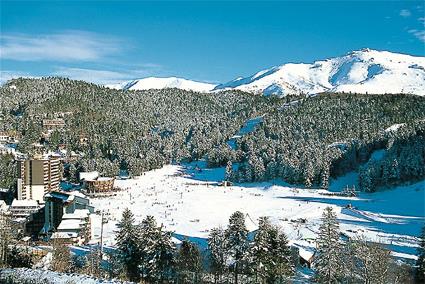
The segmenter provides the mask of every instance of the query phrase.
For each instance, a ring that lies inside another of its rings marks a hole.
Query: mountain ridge
[[[260,71],[249,77],[239,78],[215,87],[214,90],[238,89],[243,91],[282,96],[289,94],[311,94],[330,91],[335,92],[380,93],[407,93],[425,96],[425,57],[414,56],[386,51],[380,51],[369,49],[363,49],[350,52],[343,56],[322,60],[315,61],[311,63],[287,63]]]
[[[212,90],[216,85],[208,83],[200,82],[177,77],[147,77],[145,78],[137,79],[116,84],[106,85],[107,87],[115,89],[132,90],[162,89],[167,88],[176,88],[191,91],[204,92],[208,92]]]
[[[137,90],[175,88],[200,92],[214,92],[234,89],[258,94],[284,96],[288,95],[315,94],[323,92],[335,92],[374,93],[380,94],[389,93],[401,93],[425,96],[425,57],[404,54],[370,49],[363,49],[352,51],[342,56],[316,61],[312,63],[287,63],[262,70],[250,76],[237,78],[226,83],[218,85],[175,77],[150,77],[128,81],[113,85],[106,85],[110,88],[128,90]]]

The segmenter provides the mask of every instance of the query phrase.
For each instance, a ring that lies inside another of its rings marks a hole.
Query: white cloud
[[[105,37],[98,34],[81,31],[67,31],[62,33],[39,35],[36,36],[27,34],[4,34],[0,35],[0,58],[21,61],[60,61],[64,62],[75,61],[96,61],[108,55],[113,54],[118,52],[122,43],[118,40],[109,36]]]
[[[420,30],[412,29],[408,31],[409,33],[414,35],[416,38],[425,43],[425,30]]]
[[[418,18],[418,21],[421,22],[425,27],[425,17],[422,17]]]
[[[147,63],[146,69],[137,70],[121,71],[102,70],[96,69],[78,68],[62,67],[58,67],[56,71],[52,75],[66,77],[73,79],[87,81],[92,82],[98,84],[114,84],[119,83],[123,81],[135,79],[152,75],[152,68],[159,68],[159,65],[153,65],[153,67],[148,67],[151,65]]]
[[[402,9],[400,12],[400,16],[405,17],[409,17],[411,16],[411,12],[410,11],[406,9]]]

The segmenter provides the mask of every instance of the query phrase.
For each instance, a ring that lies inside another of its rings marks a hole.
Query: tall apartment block
[[[18,199],[36,200],[40,203],[44,203],[44,194],[51,191],[58,191],[61,177],[60,168],[60,161],[58,158],[48,157],[41,157],[22,161],[18,161]]]

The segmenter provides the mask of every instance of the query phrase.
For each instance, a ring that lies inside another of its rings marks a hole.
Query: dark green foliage
[[[16,246],[12,246],[12,247],[8,252],[7,262],[7,266],[13,268],[17,268],[22,267],[31,268],[33,264],[32,257],[30,253],[24,249]]]
[[[425,98],[417,96],[399,95],[324,94],[311,98],[306,98],[291,105],[287,105],[264,116],[264,120],[255,131],[238,141],[238,150],[243,152],[238,173],[234,177],[240,181],[254,181],[281,178],[291,183],[302,184],[308,187],[314,185],[327,188],[330,176],[337,176],[358,168],[362,164],[368,161],[373,151],[387,147],[392,151],[384,163],[389,163],[385,167],[394,169],[400,172],[400,179],[385,176],[376,184],[365,186],[365,190],[373,190],[377,187],[420,178],[425,176],[424,147],[423,135],[425,112]],[[397,131],[383,131],[388,127],[398,123],[407,123]],[[362,172],[371,171],[370,175],[376,176],[374,165],[370,164]],[[396,158],[399,164],[391,163]]]
[[[247,236],[248,232],[245,223],[245,217],[243,213],[239,211],[237,211],[230,216],[228,226],[225,232],[226,247],[228,255],[230,256],[233,262],[231,269],[233,273],[234,277],[234,282],[237,284],[238,282],[238,277],[244,270],[246,265],[245,261],[249,248],[249,244]]]
[[[316,278],[319,283],[339,283],[342,272],[342,264],[341,259],[342,253],[342,249],[339,237],[340,232],[339,227],[339,223],[337,219],[336,214],[331,207],[326,207],[323,213],[322,220],[316,240],[316,244],[317,248],[316,252],[316,256],[314,260],[314,265],[316,272]]]
[[[42,119],[63,117],[66,124],[65,128],[54,132],[48,140],[47,148],[56,149],[59,143],[66,143],[71,151],[84,151],[85,155],[81,164],[85,170],[97,170],[105,174],[118,174],[121,165],[125,164],[132,175],[139,175],[142,171],[160,167],[173,161],[191,160],[200,158],[215,147],[222,145],[237,131],[244,121],[254,115],[257,109],[261,109],[270,104],[266,98],[239,92],[232,92],[213,94],[204,94],[176,89],[137,91],[127,91],[115,90],[83,82],[60,78],[45,78],[41,79],[22,79],[12,80],[0,88],[0,114],[5,117],[3,128],[16,130],[23,136],[19,146],[22,151],[31,152],[31,144],[40,140],[42,130]],[[16,90],[9,88],[12,84],[16,86]],[[19,112],[22,117],[15,114]]]
[[[266,216],[259,219],[259,227],[255,235],[254,240],[250,248],[249,255],[249,269],[257,283],[280,283],[294,274],[295,269],[292,263],[291,253],[286,235],[280,231],[277,227],[272,225]]]
[[[393,185],[409,181],[415,181],[425,177],[425,123],[418,123],[411,126],[401,127],[396,133],[392,133],[389,139],[388,148],[382,158],[377,161],[371,161],[360,167],[360,185],[363,190],[368,191],[373,191],[380,186]]]
[[[411,95],[399,95],[323,94],[313,97],[303,97],[280,99],[252,95],[236,91],[210,94],[204,94],[176,89],[137,91],[114,90],[83,82],[59,78],[19,79],[11,81],[0,88],[0,104],[4,130],[17,130],[22,137],[19,149],[25,152],[35,151],[30,144],[40,141],[42,130],[42,120],[46,118],[64,117],[66,128],[54,132],[45,143],[47,148],[56,149],[62,143],[68,145],[68,150],[84,153],[79,170],[97,170],[106,175],[116,175],[122,169],[133,175],[138,175],[147,170],[160,167],[173,161],[191,161],[206,156],[209,167],[226,166],[228,161],[240,163],[230,177],[234,180],[251,182],[279,178],[291,183],[327,188],[330,178],[357,169],[368,161],[373,151],[387,148],[391,151],[380,163],[368,163],[361,168],[362,189],[372,191],[381,186],[391,185],[424,177],[424,155],[411,156],[416,150],[423,154],[423,127],[425,115],[425,98]],[[247,119],[265,114],[264,121],[258,125],[255,131],[237,140],[237,149],[232,151],[227,144],[228,139],[236,134]],[[384,132],[387,127],[401,123],[406,124],[397,131]],[[74,167],[68,178],[74,179]],[[17,89],[9,88],[13,84]]]
[[[124,210],[121,221],[117,224],[118,230],[115,239],[116,239],[117,247],[119,254],[120,261],[125,269],[125,273],[129,280],[136,281],[140,278],[139,273],[139,264],[141,255],[140,246],[140,231],[138,226],[134,225],[135,223],[134,217],[131,211],[128,208]]]
[[[11,155],[0,155],[0,188],[9,189],[10,189],[14,190],[16,186],[17,170],[17,166],[13,156]]]
[[[227,270],[227,262],[228,254],[227,256],[226,246],[225,231],[221,228],[213,228],[210,232],[208,239],[208,243],[210,266],[210,270],[214,277],[215,282],[220,281],[222,277]]]
[[[177,269],[178,273],[179,283],[199,283],[201,278],[201,273],[203,268],[202,265],[202,259],[201,254],[197,246],[193,243],[188,240],[183,240],[183,241],[178,252],[176,261],[177,263]]]

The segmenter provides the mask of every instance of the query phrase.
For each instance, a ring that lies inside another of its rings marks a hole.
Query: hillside
[[[417,57],[389,52],[365,49],[351,52],[344,56],[323,60],[316,61],[310,64],[298,63],[290,63],[263,70],[251,76],[238,78],[232,81],[216,86],[214,90],[236,89],[249,92],[283,96],[290,94],[314,94],[328,91],[331,92],[375,93],[379,94],[388,93],[399,93],[425,95],[425,57]]]
[[[177,89],[138,91],[127,91],[115,90],[80,81],[57,78],[46,78],[42,79],[19,79],[11,81],[0,88],[1,130],[15,129],[23,135],[17,149],[25,152],[34,151],[32,144],[40,141],[47,149],[56,150],[59,144],[65,143],[72,151],[85,153],[77,167],[88,170],[97,169],[106,174],[115,175],[121,167],[136,175],[143,171],[159,167],[172,161],[191,160],[200,158],[212,148],[228,140],[239,128],[244,121],[256,113],[256,109],[265,109],[270,102],[261,97],[235,91],[218,94],[205,94]],[[47,139],[42,139],[42,119],[63,118],[66,125],[64,129],[53,131]]]
[[[352,170],[360,171],[360,185],[362,190],[373,191],[383,186],[419,180],[425,176],[425,149],[424,140],[425,98],[420,96],[397,94],[391,95],[337,94],[333,93],[303,98],[290,97],[282,98],[259,96],[234,90],[216,93],[201,93],[176,89],[133,91],[115,90],[79,81],[58,78],[20,79],[11,81],[0,88],[1,130],[17,130],[22,137],[17,149],[24,152],[36,151],[32,143],[41,143],[46,149],[55,150],[62,144],[66,144],[68,149],[81,154],[81,158],[73,165],[69,178],[73,178],[79,170],[97,170],[107,175],[115,175],[122,169],[134,175],[175,162],[195,161],[207,157],[208,167],[220,167],[233,162],[233,167],[229,168],[226,178],[241,182],[246,182],[281,179],[293,184],[327,187],[330,178],[342,175]],[[64,118],[65,128],[48,133],[42,126],[42,119]],[[381,159],[374,161],[370,160],[372,152],[385,149]]]

